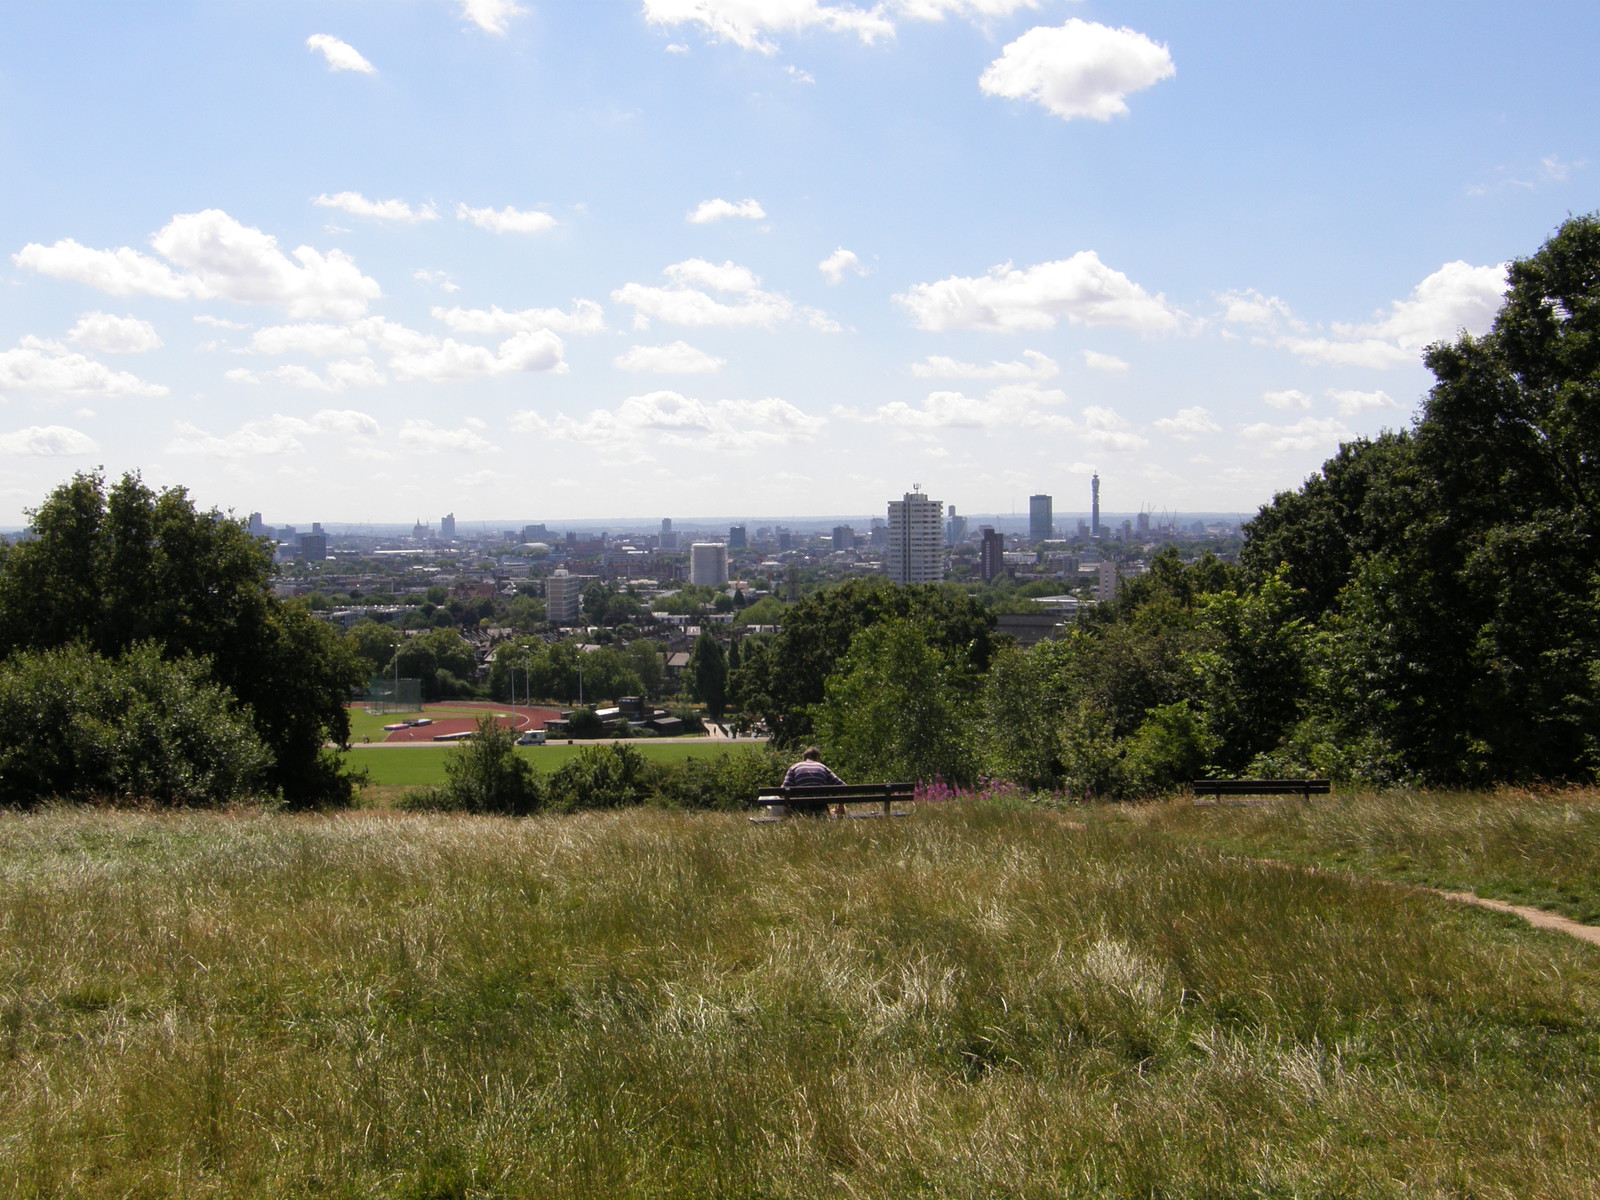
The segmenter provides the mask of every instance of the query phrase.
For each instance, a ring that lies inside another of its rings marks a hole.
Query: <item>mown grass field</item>
[[[445,760],[457,747],[448,744],[372,749],[353,749],[345,754],[345,760],[352,768],[367,771],[369,787],[377,789],[427,786],[445,782]],[[702,739],[663,740],[635,739],[617,743],[630,747],[652,761],[677,764],[686,758],[727,753],[730,748],[748,748],[758,743],[717,741]],[[541,746],[518,747],[516,751],[542,773],[552,772],[581,749],[581,744],[552,743]]]
[[[0,817],[0,1194],[37,1197],[1106,1197],[1373,1196],[1594,1197],[1600,1183],[1600,957],[1591,946],[1409,890],[1253,862],[1149,819],[944,804],[902,820],[750,826],[741,816],[640,810],[523,820],[361,813],[333,817],[69,812]]]

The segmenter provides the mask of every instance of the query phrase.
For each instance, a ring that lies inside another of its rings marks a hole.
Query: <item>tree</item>
[[[441,790],[442,807],[458,811],[523,816],[539,810],[543,797],[539,781],[530,763],[516,753],[516,734],[490,713],[479,718],[474,736],[464,741],[446,760],[446,781]]]
[[[688,665],[691,697],[706,705],[708,714],[712,720],[720,720],[726,708],[728,671],[726,655],[721,645],[709,631],[702,631],[695,643]]]
[[[368,619],[363,619],[350,628],[345,636],[352,650],[362,661],[363,667],[369,675],[382,674],[392,661],[400,639],[399,631],[393,626]]]
[[[973,746],[973,677],[964,655],[939,646],[930,619],[892,618],[865,628],[853,638],[849,651],[825,683],[825,699],[816,714],[816,728],[836,772],[862,782],[924,781],[940,778],[959,784],[972,782],[976,775],[976,755]]]
[[[79,474],[55,490],[31,516],[34,536],[9,550],[0,566],[0,656],[79,643],[114,660],[142,641],[155,644],[165,659],[188,657],[209,662],[209,678],[237,698],[272,757],[262,784],[295,805],[349,802],[353,787],[337,758],[323,747],[348,739],[346,699],[364,677],[361,663],[339,634],[300,605],[281,603],[270,593],[271,552],[238,521],[216,512],[198,512],[182,487],[154,492],[131,472],[108,489],[100,473]]]

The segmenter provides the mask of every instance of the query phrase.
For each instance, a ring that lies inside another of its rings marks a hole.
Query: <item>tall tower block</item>
[[[1092,476],[1091,485],[1091,537],[1099,538],[1101,532],[1100,519],[1100,482],[1098,472]]]

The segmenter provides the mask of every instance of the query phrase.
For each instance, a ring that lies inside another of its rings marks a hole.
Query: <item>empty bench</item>
[[[1305,798],[1315,795],[1327,795],[1331,793],[1331,781],[1323,779],[1246,779],[1236,780],[1198,779],[1190,782],[1195,798],[1206,797],[1285,795],[1299,795]]]
[[[843,804],[874,803],[881,806],[877,812],[849,814],[858,817],[885,817],[895,815],[892,806],[896,801],[907,802],[914,800],[915,783],[849,784],[788,788],[779,787],[762,789],[755,798],[755,803],[765,809],[767,815],[750,818],[754,821],[769,821],[779,819],[771,814],[774,807],[783,806],[791,815],[824,816],[832,805]]]

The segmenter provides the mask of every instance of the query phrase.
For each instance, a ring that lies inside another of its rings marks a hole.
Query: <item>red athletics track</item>
[[[510,721],[502,717],[502,722],[520,732],[531,729],[542,729],[546,721],[560,717],[560,711],[554,708],[467,701],[463,702],[446,702],[436,705],[426,705],[421,715],[427,717],[433,709],[473,709],[515,715]],[[435,718],[429,726],[408,728],[388,733],[384,743],[419,742],[432,742],[437,735],[470,732],[476,729],[477,718],[455,716]]]

